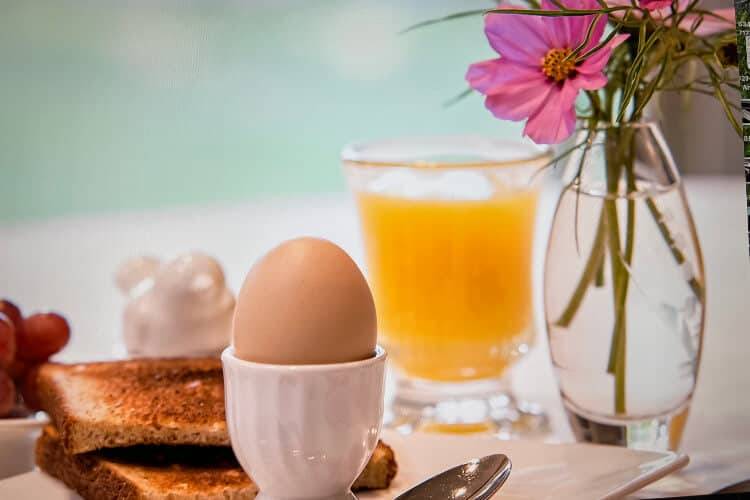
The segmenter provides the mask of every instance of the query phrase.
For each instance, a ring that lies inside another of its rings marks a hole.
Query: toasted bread
[[[379,489],[383,489],[388,488],[396,474],[398,469],[393,450],[388,445],[378,440],[378,444],[365,468],[351,488],[356,491],[362,490]]]
[[[59,479],[86,499],[102,499],[107,498],[157,500],[250,500],[256,497],[257,488],[237,463],[229,447],[142,446],[104,450],[75,455],[65,452],[59,433],[51,426],[46,426],[36,444],[36,463],[42,470]],[[392,450],[381,442],[364,470],[353,486],[354,490],[384,488],[388,487],[397,470]]]
[[[80,453],[106,448],[140,445],[184,445],[229,446],[229,438],[225,420],[223,382],[221,364],[218,359],[142,359],[138,360],[94,363],[73,365],[45,364],[39,370],[38,387],[41,406],[49,415],[59,433],[63,446],[68,453]]]
[[[49,414],[54,425],[46,429],[37,446],[37,460],[40,467],[82,493],[90,491],[106,496],[106,488],[123,488],[133,494],[132,498],[162,498],[145,492],[150,488],[158,492],[158,483],[171,481],[179,471],[159,472],[141,464],[143,452],[149,446],[168,454],[170,446],[180,445],[178,449],[188,450],[188,446],[223,447],[225,451],[206,451],[206,453],[229,453],[229,437],[225,421],[223,379],[220,361],[215,359],[142,359],[138,360],[69,365],[49,364],[40,367],[38,382],[40,400],[43,408]],[[374,489],[387,488],[398,470],[393,451],[380,441],[368,464],[354,485],[354,489]],[[221,478],[226,471],[206,470],[208,485],[213,477]],[[139,473],[145,473],[144,486],[136,480]],[[130,457],[130,461],[122,464],[123,457]],[[92,475],[93,467],[102,471]],[[222,498],[244,498],[226,495]],[[106,479],[96,480],[99,474]]]
[[[153,448],[139,447],[111,450],[73,455],[66,452],[59,434],[50,426],[46,426],[36,445],[36,463],[42,470],[59,479],[86,499],[198,500],[247,500],[255,498],[258,489],[236,462],[230,448],[203,447],[199,449],[167,446]],[[175,454],[180,455],[180,462],[175,461]],[[199,455],[203,460],[195,460]]]

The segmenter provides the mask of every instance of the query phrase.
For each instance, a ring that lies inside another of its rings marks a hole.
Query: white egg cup
[[[237,358],[231,345],[221,355],[224,370],[226,415],[232,447],[240,463],[260,489],[257,500],[347,500],[356,498],[351,492],[351,486],[366,465],[377,444],[384,410],[384,375],[386,352],[378,346],[373,357],[353,362],[315,365],[281,365],[250,362]]]

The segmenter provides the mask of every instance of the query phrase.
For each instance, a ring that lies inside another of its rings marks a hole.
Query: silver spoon
[[[494,454],[478,459],[474,459],[464,464],[451,468],[428,479],[406,492],[398,496],[395,500],[488,500],[501,487],[510,475],[512,465],[510,459],[504,454]]]

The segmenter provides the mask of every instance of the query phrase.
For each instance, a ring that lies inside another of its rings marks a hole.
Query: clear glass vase
[[[564,405],[577,440],[648,449],[676,449],[679,445],[696,381],[701,351],[705,311],[705,282],[701,250],[678,170],[656,123],[639,123],[588,131],[583,128],[576,138],[573,151],[564,158],[564,188],[555,214],[547,251],[544,282],[545,315],[551,355]]]

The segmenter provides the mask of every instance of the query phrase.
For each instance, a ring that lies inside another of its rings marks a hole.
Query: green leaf
[[[528,15],[544,17],[564,17],[581,16],[601,14],[607,14],[620,11],[633,11],[632,7],[620,6],[622,7],[614,7],[610,8],[581,10],[579,9],[554,10],[532,9],[493,9],[486,11],[486,14],[497,14]]]
[[[451,98],[444,102],[443,105],[444,107],[448,107],[453,105],[467,97],[473,93],[475,89],[468,88]]]
[[[645,66],[643,63],[647,53],[659,39],[660,35],[663,30],[662,26],[656,29],[644,43],[640,43],[645,39],[646,23],[643,23],[639,35],[639,45],[636,55],[631,63],[631,67],[627,74],[625,83],[626,85],[616,120],[617,122],[621,122],[624,117],[628,107],[640,83]]]
[[[714,86],[715,96],[720,103],[728,119],[739,136],[742,137],[742,128],[731,109],[731,106],[713,69],[710,65],[706,65],[707,68]]]
[[[601,42],[591,49],[579,57],[578,60],[582,61],[586,59],[608,44],[619,32],[622,27],[622,24],[618,23],[612,30]]]
[[[649,83],[643,93],[639,101],[636,109],[633,113],[634,119],[638,119],[640,115],[652,97],[665,73],[666,69],[671,64],[671,53],[668,51],[665,56],[661,65],[658,73]]]
[[[489,11],[483,9],[481,10],[473,10],[460,12],[439,18],[423,21],[410,26],[399,32],[400,35],[414,30],[420,28],[427,26],[449,21],[466,17],[483,15]]]
[[[598,13],[589,25],[585,36],[582,42],[569,54],[562,61],[566,61],[571,58],[575,57],[587,46],[590,41],[595,27],[602,15]]]

